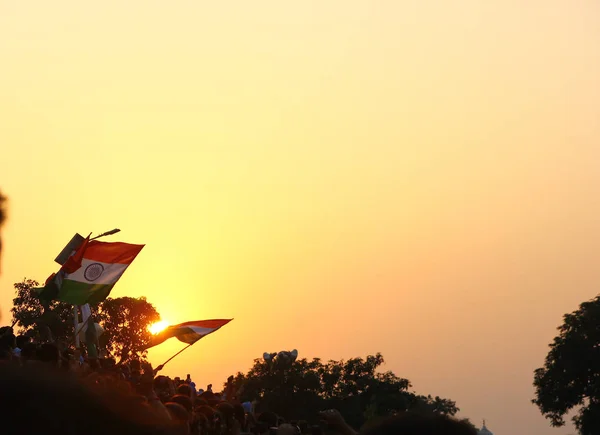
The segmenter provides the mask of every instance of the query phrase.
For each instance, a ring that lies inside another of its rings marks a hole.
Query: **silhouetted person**
[[[178,403],[174,402],[169,402],[165,404],[168,411],[171,416],[172,421],[175,423],[176,427],[172,429],[170,433],[173,435],[190,435],[190,429],[191,415],[183,406]]]
[[[58,368],[60,361],[60,353],[58,348],[55,344],[51,343],[43,343],[37,350],[37,359],[41,362],[46,363],[54,367]]]
[[[243,422],[240,422],[236,415],[236,411],[234,406],[229,403],[222,402],[216,408],[222,418],[222,434],[227,435],[239,435],[242,430]]]
[[[192,413],[193,411],[193,406],[192,399],[188,396],[181,394],[175,394],[170,400],[170,402],[178,403],[179,404],[185,408],[187,412]]]
[[[27,362],[35,360],[37,356],[37,346],[33,343],[26,343],[21,350],[21,359],[24,364],[28,363]]]
[[[257,416],[256,426],[257,430],[260,434],[266,434],[270,433],[270,429],[278,426],[278,416],[274,413],[270,411],[266,411]]]
[[[177,387],[177,394],[183,395],[188,397],[189,398],[193,397],[192,396],[192,391],[191,387],[187,384],[182,384]]]
[[[0,360],[8,361],[12,359],[13,355],[13,350],[16,345],[16,340],[12,328],[8,326],[0,328]]]
[[[241,430],[244,431],[246,430],[246,419],[244,407],[240,404],[238,403],[233,405],[234,411],[234,416],[240,426]]]
[[[13,352],[15,356],[20,357],[22,349],[29,344],[31,339],[28,336],[24,335],[20,335],[16,337],[16,346]]]

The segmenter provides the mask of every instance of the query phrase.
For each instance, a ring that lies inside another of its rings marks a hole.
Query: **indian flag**
[[[104,301],[116,283],[144,246],[117,242],[101,242],[93,240],[88,242],[86,241],[71,258],[77,258],[76,266],[68,268],[63,267],[59,273],[50,279],[40,293],[40,297],[44,297],[63,301],[75,305],[93,304]]]
[[[191,345],[207,335],[216,331],[231,321],[233,319],[216,319],[212,320],[190,321],[168,327],[159,333],[152,337],[152,341],[147,347],[147,348],[155,346],[170,338],[175,337],[180,341]]]

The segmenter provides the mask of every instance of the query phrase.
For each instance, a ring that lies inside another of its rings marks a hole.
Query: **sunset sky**
[[[297,348],[301,357],[338,359],[383,352],[387,368],[411,380],[417,392],[451,398],[478,426],[484,417],[496,435],[569,434],[569,428],[552,429],[533,405],[532,371],[542,363],[562,315],[599,293],[600,201],[600,2],[594,0],[234,1],[0,1],[0,189],[10,197],[0,280],[1,325],[9,323],[13,283],[27,277],[43,280],[58,267],[52,260],[74,234],[98,233],[117,227],[123,231],[109,240],[147,244],[115,288],[111,296],[146,296],[168,322],[232,317],[236,320],[166,365],[166,375],[191,375],[202,388],[209,382],[220,386],[233,372],[247,370],[263,352]],[[173,339],[149,352],[156,366],[184,346]]]

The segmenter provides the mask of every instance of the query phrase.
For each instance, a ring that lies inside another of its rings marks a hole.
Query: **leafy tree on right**
[[[600,435],[600,295],[593,300],[582,303],[577,311],[565,315],[563,324],[558,328],[559,334],[552,342],[543,367],[536,370],[534,376],[535,398],[532,402],[539,407],[542,414],[551,421],[552,426],[561,426],[565,424],[564,417],[572,410],[579,409],[573,420],[581,435]]]

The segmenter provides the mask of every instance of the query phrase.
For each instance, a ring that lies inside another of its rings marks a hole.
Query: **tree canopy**
[[[534,378],[535,396],[533,403],[537,405],[544,416],[550,420],[553,426],[561,426],[565,424],[564,418],[571,410],[578,409],[578,413],[572,418],[581,435],[600,434],[600,295],[594,299],[581,304],[578,310],[564,316],[563,324],[558,328],[559,333],[550,345],[550,350],[546,357],[544,366],[535,370]]]
[[[419,395],[410,391],[411,385],[408,380],[397,376],[390,371],[382,372],[377,371],[385,361],[380,353],[362,358],[353,358],[346,361],[329,361],[325,364],[319,359],[300,359],[284,367],[278,367],[271,362],[257,359],[247,374],[239,373],[231,378],[225,390],[236,391],[241,401],[256,401],[260,408],[272,411],[284,417],[292,419],[311,419],[321,410],[332,408],[338,409],[349,424],[359,428],[370,419],[409,409],[422,412],[433,412],[453,416],[460,410],[453,401],[436,397]]]
[[[103,327],[105,333],[100,336],[100,344],[114,357],[125,360],[135,357],[145,357],[146,352],[141,350],[143,346],[148,343],[151,337],[148,326],[161,318],[154,306],[144,298],[120,297],[122,298],[108,298],[91,309],[95,321]],[[74,332],[73,305],[58,301],[45,302],[38,299],[32,289],[40,285],[37,281],[25,278],[22,282],[13,284],[16,292],[11,311],[13,318],[20,333],[35,337],[38,342],[56,340],[72,347],[74,340]]]
[[[23,281],[14,284],[16,294],[13,300],[13,306],[11,309],[13,320],[21,332],[35,338],[38,341],[49,341],[53,339],[65,342],[72,341],[74,334],[73,306],[59,301],[52,301],[48,302],[39,300],[32,288],[40,286],[38,281],[30,279],[23,279]]]
[[[151,336],[148,327],[160,319],[160,315],[152,304],[147,301],[145,297],[138,298],[126,297],[119,298],[108,298],[99,304],[96,317],[105,331],[101,338],[101,342],[112,355],[126,361],[132,357],[145,357],[146,351],[141,349],[150,342]]]

